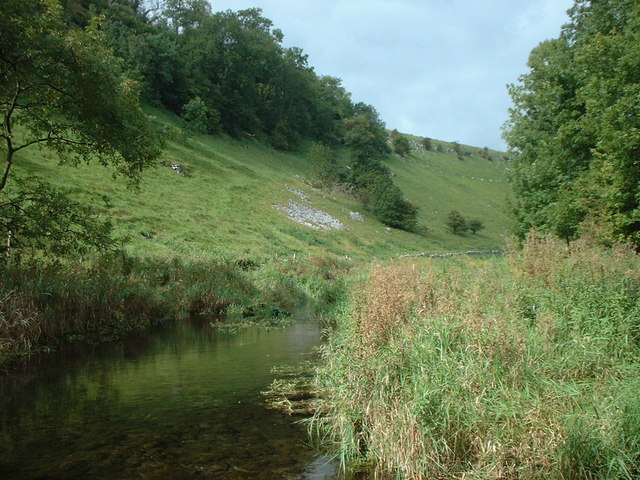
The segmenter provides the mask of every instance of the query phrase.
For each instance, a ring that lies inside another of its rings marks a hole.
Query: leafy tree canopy
[[[399,135],[394,137],[392,141],[392,145],[395,153],[403,157],[407,156],[410,152],[411,148],[411,145],[408,139],[403,136]]]
[[[451,210],[447,217],[446,222],[449,231],[454,234],[461,234],[469,229],[467,221],[457,210]]]
[[[640,126],[640,4],[634,0],[577,0],[569,12],[571,21],[564,27],[558,38],[541,43],[530,53],[528,72],[520,77],[519,83],[508,87],[514,104],[505,128],[505,138],[516,155],[513,167],[512,182],[514,192],[513,207],[519,235],[523,236],[532,228],[554,233],[568,240],[589,231],[604,242],[625,241],[640,244]]]
[[[43,153],[56,153],[61,160],[73,163],[92,160],[115,167],[115,172],[123,175],[135,183],[144,169],[154,164],[160,152],[160,143],[154,127],[139,107],[137,85],[122,73],[119,62],[104,45],[96,18],[85,30],[71,28],[64,22],[60,5],[55,0],[5,0],[0,13],[0,163],[0,207],[3,217],[0,227],[8,243],[42,245],[56,239],[64,249],[80,243],[106,244],[106,224],[90,220],[87,210],[68,200],[65,195],[34,181],[22,183],[8,192],[13,164],[18,161],[16,154],[26,148],[47,147]]]
[[[388,226],[410,231],[415,229],[417,225],[417,219],[418,207],[408,201],[404,198],[400,189],[391,181],[390,177],[383,175],[375,175],[367,188],[366,203],[367,208],[383,223]]]
[[[152,125],[140,109],[136,84],[123,75],[118,62],[101,42],[101,36],[94,24],[86,30],[70,29],[63,23],[59,4],[52,0],[6,0],[0,18],[0,138],[2,142],[3,164],[0,191],[5,188],[17,151],[33,146],[46,146],[67,161],[87,161],[94,158],[101,163],[114,165],[118,172],[135,181],[143,169],[153,164],[160,152],[158,138]]]
[[[324,187],[331,187],[338,181],[340,173],[335,151],[326,145],[318,142],[314,142],[311,147],[308,156],[310,164],[310,176],[313,182],[318,185]]]
[[[353,108],[353,115],[347,118],[343,122],[343,138],[346,145],[350,147],[353,156],[356,164],[363,164],[377,162],[389,154],[391,150],[387,143],[388,135],[386,131],[384,122],[380,119],[377,111],[372,106],[362,103],[356,103]]]

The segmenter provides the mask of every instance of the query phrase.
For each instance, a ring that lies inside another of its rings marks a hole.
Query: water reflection
[[[129,478],[158,479],[204,478],[237,479],[319,478],[303,472],[316,456],[306,443],[306,432],[289,417],[262,407],[260,393],[272,380],[271,368],[275,365],[295,364],[305,360],[320,337],[319,326],[310,322],[300,322],[285,330],[266,331],[254,329],[233,333],[217,332],[205,322],[184,322],[142,335],[133,335],[121,342],[84,348],[76,347],[26,363],[0,379],[0,478],[43,479]]]

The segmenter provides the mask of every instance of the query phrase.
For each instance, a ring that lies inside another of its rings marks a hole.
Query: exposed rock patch
[[[287,206],[275,205],[275,208],[284,212],[295,222],[306,226],[316,230],[329,230],[334,229],[341,230],[345,229],[345,225],[339,220],[320,210],[315,209],[309,206],[290,200]]]
[[[292,187],[286,186],[286,189],[300,198],[303,204],[289,199],[287,205],[274,205],[275,208],[286,213],[290,219],[300,224],[316,230],[342,230],[346,228],[342,222],[321,210],[312,208],[309,204],[311,199],[303,192]]]
[[[308,201],[309,199],[305,193],[292,187],[286,186],[286,189],[298,196],[302,201]]]
[[[358,212],[350,212],[350,217],[355,220],[360,222],[364,222],[365,221],[362,215]]]
[[[505,255],[507,252],[500,250],[478,251],[473,251],[468,251],[458,252],[427,254],[429,253],[407,254],[398,255],[398,258],[418,257],[437,258],[446,258],[465,255],[469,256],[484,255]]]

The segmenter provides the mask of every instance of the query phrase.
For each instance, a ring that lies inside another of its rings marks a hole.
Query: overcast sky
[[[511,101],[505,87],[526,71],[526,63],[530,50],[543,40],[557,37],[561,27],[568,19],[566,12],[573,0],[211,0],[213,11],[258,7],[284,34],[284,45],[300,47],[309,55],[309,63],[319,75],[329,75],[340,78],[355,102],[364,102],[375,106],[388,128],[411,134],[501,150],[506,148],[501,136],[501,126],[506,121]]]

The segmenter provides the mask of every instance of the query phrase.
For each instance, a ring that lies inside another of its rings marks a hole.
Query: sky
[[[572,0],[210,0],[213,11],[234,10],[256,7],[284,33],[284,47],[301,47],[309,57],[309,64],[320,75],[339,77],[354,101],[373,105],[388,128],[419,136],[500,150],[507,149],[501,135],[511,102],[506,86],[527,71],[527,61],[530,51],[542,41],[557,37],[563,24],[569,20],[566,11],[574,4]]]

